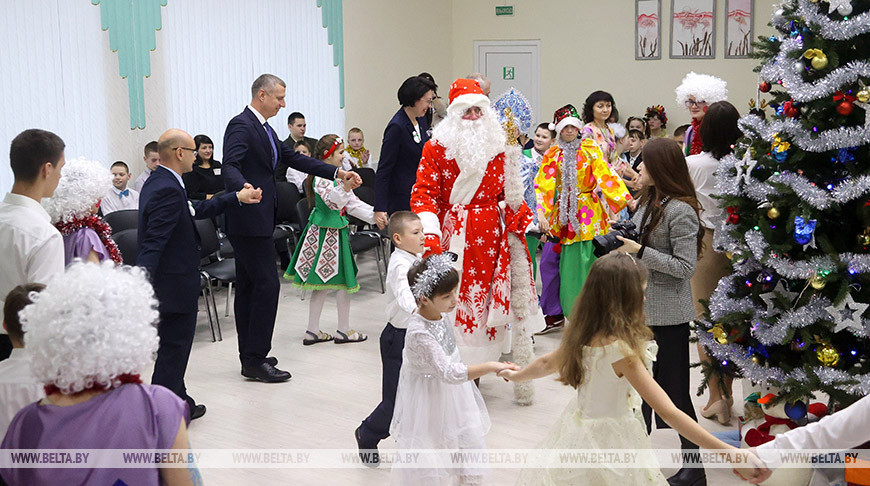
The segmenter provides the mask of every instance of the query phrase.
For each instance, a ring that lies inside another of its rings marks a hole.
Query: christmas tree
[[[770,24],[779,34],[757,41],[755,55],[762,60],[759,89],[775,112],[765,118],[751,113],[738,121],[746,137],[740,140],[733,155],[723,158],[717,173],[720,205],[727,209],[727,218],[715,231],[715,246],[730,256],[734,272],[721,280],[710,301],[708,320],[699,324],[698,338],[713,358],[714,365],[704,372],[731,372],[754,382],[774,385],[781,390],[778,400],[785,400],[787,410],[819,391],[827,394],[835,405],[845,406],[870,393],[870,235],[870,25],[870,0],[787,0],[776,6]]]

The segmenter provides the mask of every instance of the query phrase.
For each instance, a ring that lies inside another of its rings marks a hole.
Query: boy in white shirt
[[[117,161],[111,167],[111,171],[113,178],[112,187],[102,200],[100,205],[103,216],[119,210],[138,209],[138,205],[139,193],[134,189],[127,187],[131,177],[128,165],[122,161]]]
[[[40,203],[42,199],[52,196],[61,176],[61,170],[65,162],[64,152],[65,144],[56,134],[41,129],[28,129],[16,136],[12,141],[10,149],[10,163],[15,179],[11,192],[7,194],[0,205],[0,261],[0,300],[4,298],[14,287],[29,283],[45,283],[53,274],[64,272],[64,249],[62,235],[51,223],[51,218]],[[5,331],[0,333],[0,360],[7,358],[12,350],[12,343]]]
[[[143,172],[136,180],[133,188],[140,193],[145,182],[153,171],[156,169],[160,162],[157,141],[152,141],[145,145],[143,159],[146,166]]]
[[[285,175],[286,181],[294,185],[303,197],[305,193],[304,184],[308,175],[291,167],[288,167]],[[303,155],[310,157],[312,156],[307,142],[303,140],[295,142],[293,148],[294,152],[300,153]]]
[[[35,377],[31,369],[30,357],[24,348],[24,335],[18,314],[23,308],[32,303],[30,292],[40,292],[46,287],[42,284],[33,283],[15,287],[5,298],[3,309],[3,329],[7,331],[13,346],[12,352],[9,359],[0,362],[0,435],[5,435],[7,429],[13,418],[21,408],[41,399],[45,396],[42,382]]]
[[[397,249],[391,255],[388,268],[386,289],[389,300],[386,309],[388,322],[380,337],[380,347],[383,370],[382,387],[382,401],[354,432],[359,449],[362,462],[369,467],[376,467],[380,464],[377,449],[378,442],[388,437],[402,361],[402,355],[407,325],[417,305],[408,282],[408,272],[425,250],[425,236],[421,220],[415,213],[408,211],[397,211],[391,215],[388,226],[388,233]]]

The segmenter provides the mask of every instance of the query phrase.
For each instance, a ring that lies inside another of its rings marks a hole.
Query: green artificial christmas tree
[[[718,193],[728,216],[715,231],[716,248],[731,255],[733,274],[721,280],[709,304],[709,318],[699,325],[698,339],[708,350],[718,371],[732,372],[749,380],[777,387],[790,417],[799,421],[815,391],[827,394],[835,406],[846,406],[870,392],[870,171],[870,0],[787,0],[775,7],[771,24],[780,34],[756,42],[756,56],[762,59],[759,91],[766,94],[775,113],[767,119],[752,113],[738,122],[745,135],[731,156],[722,159],[718,172]]]

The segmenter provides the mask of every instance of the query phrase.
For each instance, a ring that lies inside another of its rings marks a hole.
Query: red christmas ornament
[[[796,106],[794,100],[789,100],[783,104],[783,112],[787,117],[792,118],[797,118],[800,114],[800,109]]]
[[[737,212],[739,207],[733,206],[729,206],[725,208],[729,215],[726,222],[730,224],[738,224],[740,220],[740,216]]]
[[[836,110],[840,115],[847,116],[851,114],[854,110],[854,106],[852,102],[846,101],[842,101],[837,105]]]
[[[769,82],[765,81],[759,84],[759,90],[764,93],[768,93],[771,89],[771,85]]]
[[[850,115],[854,109],[853,103],[858,99],[856,97],[850,94],[846,94],[838,90],[833,97],[833,101],[837,103],[836,110],[840,115],[846,116]]]

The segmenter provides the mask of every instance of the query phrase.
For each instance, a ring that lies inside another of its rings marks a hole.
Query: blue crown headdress
[[[493,109],[497,112],[500,122],[504,123],[506,120],[506,109],[509,108],[517,127],[521,133],[528,133],[533,123],[533,118],[532,109],[529,102],[522,93],[514,88],[510,89],[498,97],[493,104]]]

